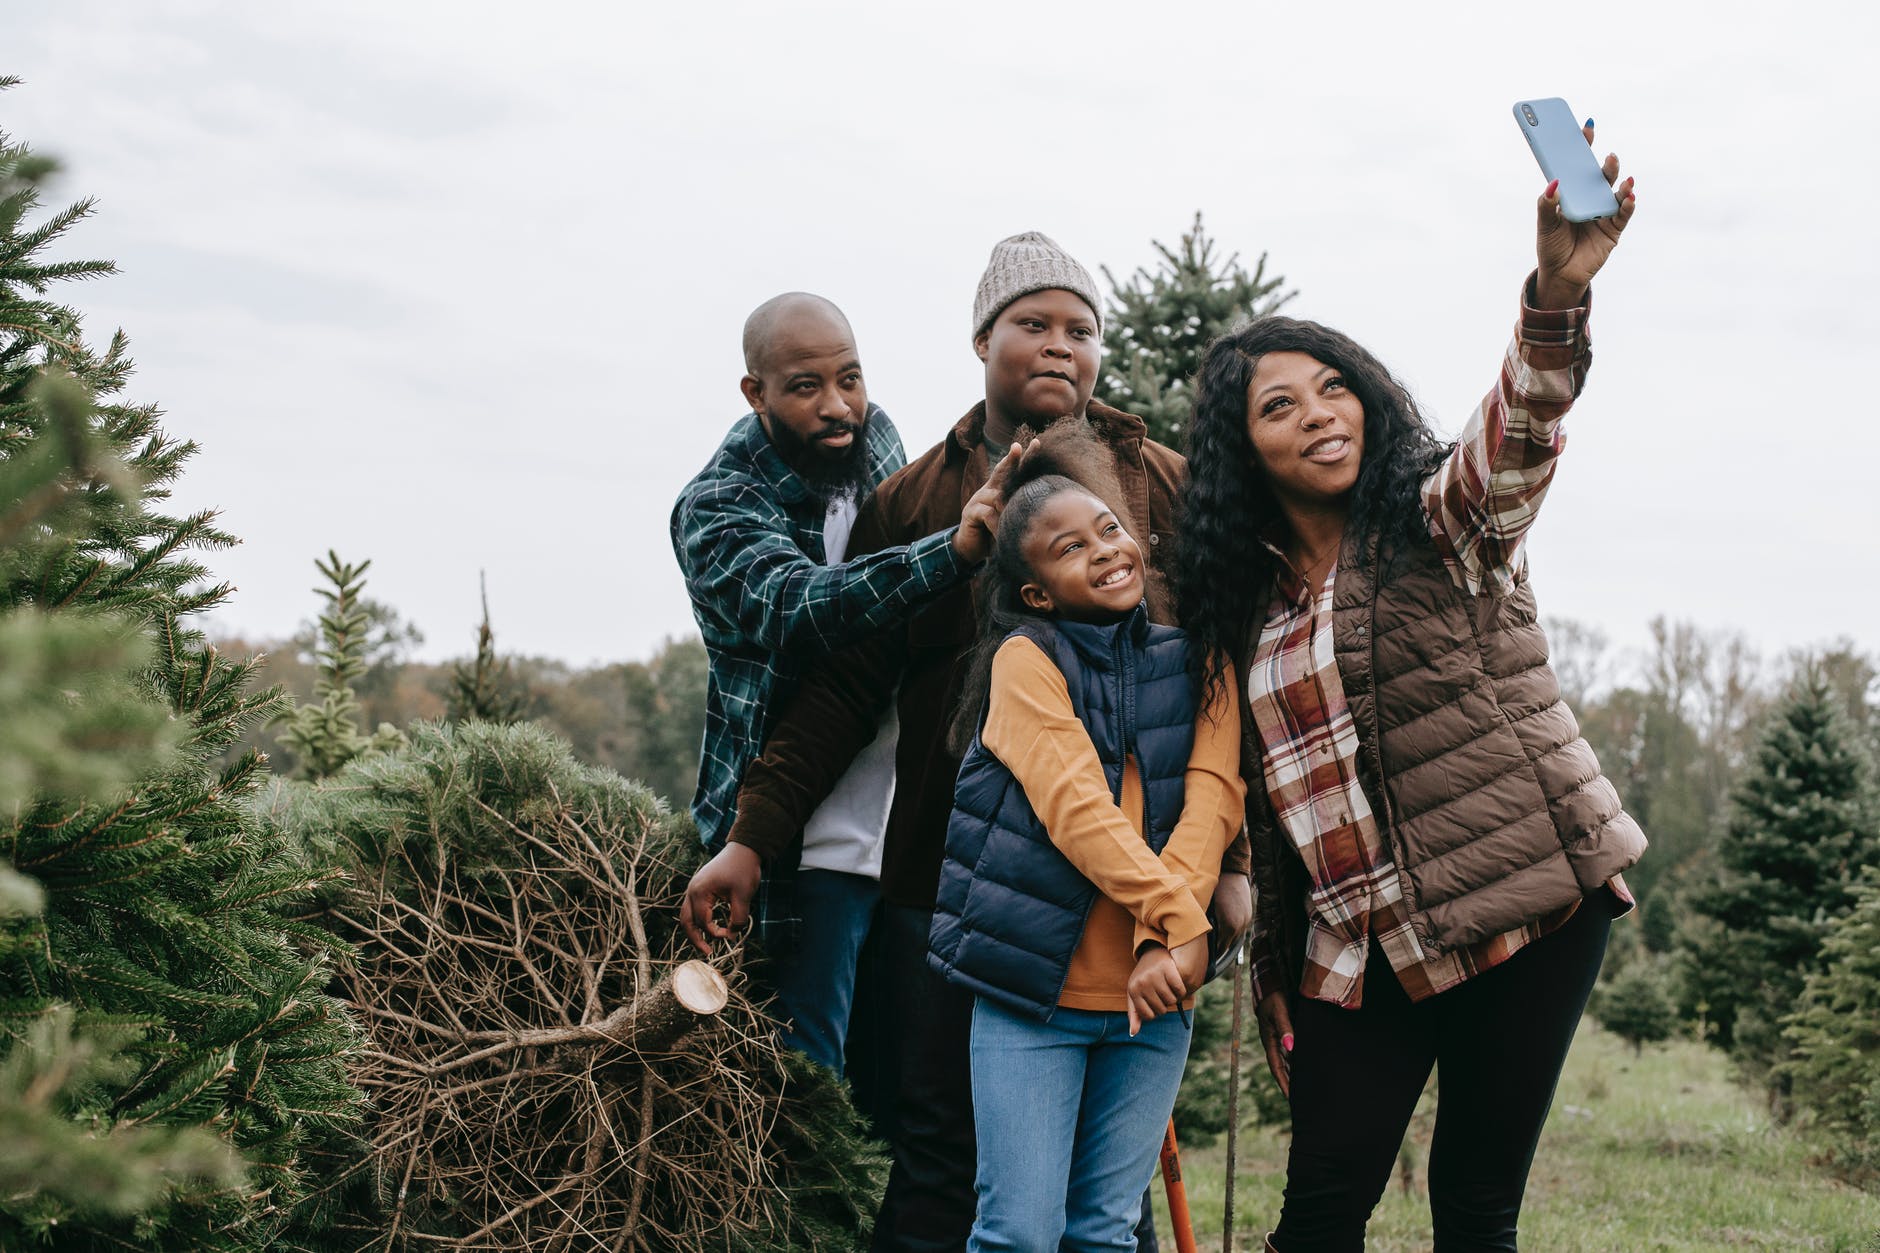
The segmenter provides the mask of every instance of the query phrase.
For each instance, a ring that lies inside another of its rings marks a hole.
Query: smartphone
[[[1617,214],[1620,206],[1584,136],[1581,123],[1564,100],[1558,97],[1517,102],[1513,107],[1514,116],[1543,173],[1550,180],[1559,179],[1558,196],[1563,216],[1571,221],[1584,222]]]

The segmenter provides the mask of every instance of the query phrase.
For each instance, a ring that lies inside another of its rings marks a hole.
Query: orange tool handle
[[[1160,1158],[1160,1166],[1166,1188],[1170,1222],[1178,1253],[1198,1253],[1182,1173],[1174,1123],[1171,1117],[1164,1136]]]

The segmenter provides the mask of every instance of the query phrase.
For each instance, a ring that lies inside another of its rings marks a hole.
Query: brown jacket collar
[[[962,509],[991,473],[990,457],[983,444],[986,403],[981,399],[949,431],[942,444],[945,464],[962,470],[960,505]],[[1129,458],[1122,453],[1124,449],[1140,447],[1147,437],[1147,424],[1140,416],[1116,409],[1093,399],[1087,406],[1085,417],[1099,437],[1118,454],[1119,469],[1127,465]],[[1146,501],[1129,501],[1131,514],[1138,511]]]
[[[1147,424],[1141,417],[1109,406],[1093,399],[1087,406],[1086,417],[1102,439],[1113,446],[1147,438]],[[951,428],[946,439],[946,454],[949,461],[964,460],[983,445],[986,406],[983,400],[976,404]]]

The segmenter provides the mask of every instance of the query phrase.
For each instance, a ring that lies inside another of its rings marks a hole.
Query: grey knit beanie
[[[1102,309],[1096,286],[1087,270],[1048,237],[1036,231],[1014,235],[995,244],[974,298],[973,331],[975,338],[988,327],[1005,307],[1024,295],[1047,289],[1066,289],[1083,299],[1095,314],[1099,333],[1102,326]]]

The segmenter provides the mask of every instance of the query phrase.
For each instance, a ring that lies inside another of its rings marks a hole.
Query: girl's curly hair
[[[1032,431],[1021,429],[1017,441],[1027,449],[1006,482],[994,553],[976,579],[973,591],[979,624],[959,705],[949,730],[948,745],[955,757],[963,756],[973,741],[989,700],[992,662],[1003,641],[1023,622],[1047,617],[1023,603],[1018,591],[1036,576],[1022,554],[1023,539],[1044,503],[1066,491],[1083,491],[1104,503],[1133,537],[1137,533],[1110,449],[1084,421],[1060,420],[1036,435],[1037,445],[1031,447]],[[1152,616],[1161,616],[1167,594],[1158,576],[1144,568],[1144,585]]]
[[[1249,428],[1249,390],[1259,358],[1272,351],[1297,351],[1338,369],[1364,409],[1363,460],[1350,500],[1347,533],[1366,538],[1375,533],[1391,548],[1391,541],[1428,538],[1420,503],[1420,485],[1450,451],[1433,433],[1407,390],[1371,353],[1344,334],[1311,321],[1269,315],[1219,337],[1207,348],[1197,375],[1193,418],[1188,429],[1188,476],[1183,495],[1183,531],[1174,569],[1179,620],[1209,664],[1207,698],[1216,699],[1226,678],[1224,666],[1247,650],[1255,606],[1271,587],[1279,565],[1260,540],[1284,517],[1255,452]]]

